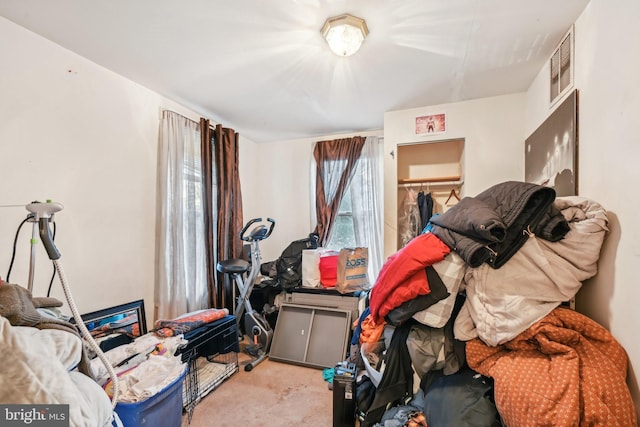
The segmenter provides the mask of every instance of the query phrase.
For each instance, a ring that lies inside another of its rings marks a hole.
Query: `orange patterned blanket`
[[[637,425],[636,412],[626,381],[628,356],[622,347],[605,328],[578,312],[563,308],[557,308],[548,315],[512,340],[496,347],[490,347],[477,338],[466,343],[467,360],[470,367],[481,374],[494,378],[495,396],[496,405],[505,424],[518,427],[549,426],[561,427],[586,426],[627,427]]]

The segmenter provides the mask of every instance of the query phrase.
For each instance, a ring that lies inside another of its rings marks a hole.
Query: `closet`
[[[395,222],[397,229],[395,250],[399,249],[414,236],[422,232],[430,215],[443,213],[462,198],[463,182],[463,161],[464,139],[451,139],[429,142],[398,144],[394,153],[390,153],[395,159],[397,174],[397,178],[395,198],[397,208]],[[432,208],[425,215],[425,204]],[[385,214],[387,220],[392,217]]]

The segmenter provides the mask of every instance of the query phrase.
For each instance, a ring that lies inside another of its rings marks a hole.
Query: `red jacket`
[[[373,320],[378,323],[392,310],[405,302],[415,298],[420,295],[425,295],[431,292],[427,279],[425,268],[444,259],[446,255],[450,253],[450,249],[436,236],[429,232],[417,236],[397,252],[389,257],[381,269],[371,292],[369,305]]]

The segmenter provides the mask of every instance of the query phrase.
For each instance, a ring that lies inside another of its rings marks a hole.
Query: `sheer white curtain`
[[[160,198],[158,259],[157,282],[155,292],[155,302],[159,319],[171,319],[188,312],[206,308],[208,299],[206,275],[206,260],[204,222],[202,203],[202,175],[199,124],[174,112],[163,111],[160,130],[159,181]]]
[[[350,189],[356,245],[368,248],[369,258],[368,272],[370,283],[374,284],[383,262],[383,139],[376,136],[368,136],[366,140],[353,178],[350,185]]]

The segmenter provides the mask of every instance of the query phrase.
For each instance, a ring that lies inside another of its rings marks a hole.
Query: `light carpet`
[[[330,427],[333,423],[333,395],[322,375],[322,370],[298,365],[266,360],[249,372],[244,371],[244,365],[252,359],[242,351],[238,357],[240,366],[238,371],[203,398],[194,409],[190,423],[186,414],[182,420],[182,426],[199,427],[226,427],[249,426],[255,427],[264,426],[278,427],[283,426]]]

